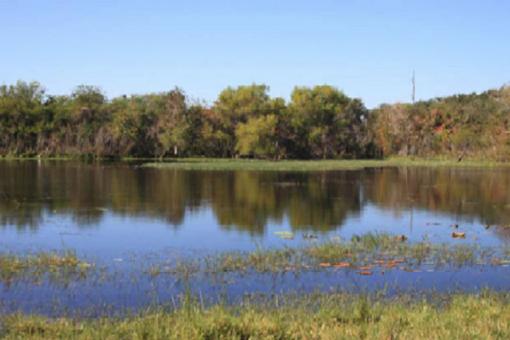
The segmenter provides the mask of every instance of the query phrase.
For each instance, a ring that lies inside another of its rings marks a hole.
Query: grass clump
[[[44,278],[48,278],[52,280],[67,280],[77,278],[84,278],[91,269],[93,265],[78,258],[74,252],[67,251],[63,253],[51,252],[43,252],[22,256],[11,254],[0,254],[0,281],[7,285],[17,280],[26,279],[33,281],[39,281]]]
[[[495,252],[482,249],[475,245],[458,245],[436,244],[423,241],[410,244],[402,235],[395,236],[387,234],[367,234],[362,236],[353,236],[350,242],[333,241],[308,247],[304,249],[305,254],[319,261],[328,262],[348,261],[355,265],[382,265],[390,263],[398,264],[402,263],[418,267],[425,263],[431,264],[437,267],[444,266],[454,266],[458,267],[477,264],[490,264]]]
[[[295,249],[285,248],[283,249],[277,249],[267,250],[259,249],[253,252],[241,253],[237,252],[225,253],[211,259],[208,263],[208,271],[233,272],[244,272],[252,270],[260,273],[267,272],[272,272],[283,271],[296,265],[298,251]]]
[[[251,302],[233,305],[214,305],[206,308],[199,305],[181,306],[171,310],[153,310],[136,315],[119,318],[104,317],[97,319],[50,318],[18,314],[1,317],[2,336],[7,339],[40,339],[44,338],[59,339],[268,339],[342,339],[363,338],[368,339],[477,338],[508,338],[510,334],[510,304],[508,294],[487,292],[480,294],[456,294],[420,300],[401,297],[392,299],[361,295],[351,295],[339,293],[316,294],[288,297],[280,296],[278,301],[285,301],[277,304],[273,300],[264,303]]]

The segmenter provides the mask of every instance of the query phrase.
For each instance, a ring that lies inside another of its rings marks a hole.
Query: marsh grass
[[[508,338],[510,334],[510,303],[508,293],[483,292],[479,294],[460,294],[440,295],[426,299],[419,299],[402,296],[395,298],[383,298],[373,295],[354,295],[341,293],[277,296],[265,301],[246,301],[233,305],[219,304],[205,307],[191,297],[174,309],[153,309],[134,315],[116,318],[108,317],[93,319],[67,318],[48,318],[40,316],[16,314],[2,317],[1,335],[7,339],[153,339],[350,339],[354,338],[377,339],[399,339],[438,338],[451,339],[482,338],[487,339]]]
[[[320,171],[343,170],[352,170],[365,168],[382,167],[408,166],[445,167],[493,167],[510,166],[509,162],[498,162],[479,160],[467,160],[460,162],[456,160],[439,158],[435,159],[411,158],[392,158],[380,160],[284,160],[280,161],[245,159],[200,158],[180,158],[176,159],[168,159],[158,162],[147,162],[142,166],[163,169],[203,170],[245,170],[268,171]]]
[[[398,236],[388,234],[371,233],[359,236],[354,236],[349,240],[333,239],[322,243],[316,240],[310,241],[304,246],[293,248],[288,247],[273,249],[260,248],[250,252],[226,252],[208,256],[179,259],[170,258],[162,262],[154,262],[137,269],[135,263],[132,269],[154,278],[163,275],[168,275],[187,283],[192,277],[231,273],[235,274],[294,273],[309,271],[352,270],[371,275],[373,270],[385,271],[394,269],[419,270],[424,265],[439,267],[457,267],[479,265],[501,265],[509,263],[510,259],[506,248],[499,252],[493,249],[487,249],[474,245],[457,245],[435,244],[425,241],[413,243],[403,240]],[[0,254],[0,281],[7,286],[18,280],[25,280],[35,283],[41,282],[45,279],[52,281],[65,283],[74,280],[86,279],[96,266],[78,257],[71,250],[62,253],[52,252],[44,252],[20,256],[12,254]],[[115,279],[115,272],[102,273],[101,280]]]
[[[363,338],[368,339],[463,338],[508,338],[510,334],[510,294],[482,291],[476,294],[462,293],[437,293],[419,292],[415,295],[379,292],[369,293],[324,292],[284,294],[273,293],[267,294],[246,293],[240,300],[227,301],[209,300],[197,294],[192,284],[192,277],[198,274],[239,273],[277,273],[307,271],[359,270],[363,267],[378,268],[386,270],[418,267],[425,263],[440,266],[458,266],[482,263],[490,265],[494,259],[505,262],[506,248],[498,252],[468,245],[438,245],[427,242],[412,243],[394,234],[365,234],[346,240],[335,238],[326,242],[314,240],[299,248],[266,249],[260,248],[252,252],[230,252],[198,258],[183,259],[159,266],[151,265],[146,273],[153,277],[169,274],[183,280],[183,288],[172,306],[159,304],[140,312],[124,312],[116,310],[114,314],[90,318],[77,316],[49,317],[17,313],[0,316],[0,337],[8,339],[250,339],[322,339]],[[58,278],[85,277],[94,266],[80,259],[73,252],[55,253],[51,252],[34,254],[21,257],[10,254],[0,256],[0,280],[10,282],[18,278],[42,278],[54,275]]]
[[[354,266],[364,266],[372,264],[387,264],[392,262],[403,263],[414,266],[419,266],[426,262],[438,266],[459,266],[472,265],[476,263],[484,263],[488,264],[492,252],[474,245],[457,245],[437,244],[426,242],[409,243],[403,240],[398,236],[394,236],[387,234],[368,234],[361,236],[353,236],[350,242],[345,242],[333,241],[304,248],[304,253],[314,259],[324,262],[334,263],[347,261]]]
[[[178,261],[175,265],[160,266],[154,265],[151,269],[152,276],[157,276],[165,273],[188,279],[196,274],[211,275],[226,273],[278,273],[329,270],[354,270],[366,275],[372,275],[372,269],[377,269],[381,272],[394,269],[402,269],[410,271],[420,270],[424,265],[436,267],[459,268],[464,266],[483,265],[491,265],[499,263],[507,263],[508,257],[503,251],[499,253],[495,250],[482,248],[476,245],[459,245],[437,244],[425,241],[413,243],[405,241],[399,236],[387,234],[371,233],[360,236],[354,236],[348,241],[335,239],[324,242],[312,241],[308,245],[296,248],[258,249],[252,252],[227,252],[209,256],[203,258]]]
[[[258,249],[253,252],[241,253],[243,252],[231,252],[218,255],[209,258],[206,264],[206,271],[211,272],[245,272],[251,270],[262,273],[267,272],[284,271],[291,266],[294,266],[299,263],[299,252],[297,249],[287,248],[281,249],[268,249],[270,250]]]
[[[93,268],[92,264],[78,258],[76,254],[72,251],[66,251],[62,253],[54,252],[43,252],[21,256],[13,254],[0,254],[0,281],[5,284],[8,285],[17,280],[26,279],[35,282],[41,281],[45,278],[55,281],[65,282],[69,280],[85,278],[88,272]]]

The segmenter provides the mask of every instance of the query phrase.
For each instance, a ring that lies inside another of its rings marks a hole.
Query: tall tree
[[[229,156],[235,155],[236,151],[236,141],[235,130],[238,124],[245,123],[252,117],[257,117],[271,113],[271,101],[268,92],[269,88],[265,85],[258,85],[254,84],[249,86],[240,86],[234,89],[230,87],[222,91],[214,105],[213,109],[219,117],[221,124],[221,129],[224,135],[226,144],[225,146]]]
[[[356,144],[360,141],[368,112],[360,101],[351,99],[334,87],[324,85],[312,88],[296,87],[291,96],[291,102],[289,106],[289,117],[293,135],[294,144],[299,157],[325,158],[346,157],[354,157],[359,156]]]

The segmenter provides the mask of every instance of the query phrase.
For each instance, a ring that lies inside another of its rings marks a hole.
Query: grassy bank
[[[382,167],[409,166],[444,167],[505,167],[510,166],[510,163],[476,160],[465,160],[461,162],[450,159],[423,159],[401,158],[394,158],[382,160],[286,160],[278,161],[262,160],[240,159],[195,158],[185,158],[181,159],[168,159],[158,162],[149,162],[144,164],[144,167],[149,167],[163,169],[206,170],[246,170],[269,171],[320,171],[343,170]]]
[[[481,168],[510,167],[510,162],[497,162],[489,160],[473,159],[464,160],[460,162],[450,158],[418,158],[402,157],[382,159],[342,160],[282,160],[278,161],[255,159],[211,158],[138,158],[134,157],[114,158],[98,158],[86,156],[62,156],[40,157],[0,156],[0,161],[28,161],[32,160],[45,161],[77,161],[143,163],[143,167],[167,169],[200,170],[236,170],[277,171],[325,171],[385,167],[460,167]]]
[[[470,338],[497,339],[510,337],[510,303],[508,294],[484,292],[478,295],[456,294],[419,300],[401,296],[392,300],[370,296],[335,293],[297,296],[290,297],[280,296],[262,303],[250,301],[234,306],[220,305],[205,307],[191,299],[175,310],[156,309],[128,317],[116,318],[85,319],[61,318],[55,319],[20,314],[1,317],[1,336],[7,339],[165,339],[341,339],[345,338],[386,339],[415,339],[424,338],[463,339]]]

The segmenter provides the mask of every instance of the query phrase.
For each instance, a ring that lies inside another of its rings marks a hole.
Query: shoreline
[[[468,160],[461,162],[444,159],[422,159],[400,158],[393,158],[381,160],[289,160],[275,161],[243,159],[212,159],[189,158],[185,159],[175,159],[159,162],[149,162],[142,165],[143,167],[161,169],[204,170],[245,170],[268,171],[298,171],[302,172],[311,171],[357,170],[367,168],[394,167],[445,167],[468,168],[503,168],[510,167],[510,162],[496,162],[473,160]]]
[[[54,157],[0,157],[0,162],[21,161],[39,161],[43,162],[56,161],[70,161],[98,163],[142,163],[137,165],[145,168],[183,170],[244,170],[267,171],[298,171],[302,172],[313,171],[356,170],[367,168],[394,167],[441,167],[464,168],[505,168],[510,167],[510,162],[500,162],[488,160],[470,159],[459,161],[449,158],[410,158],[406,157],[378,159],[336,160],[332,159],[320,160],[277,160],[218,158],[203,158],[199,157],[181,158],[152,158],[148,157],[136,158],[132,157],[120,158],[89,158],[58,156]]]

